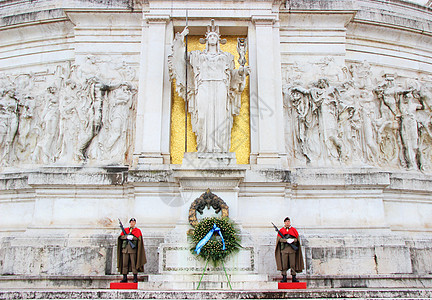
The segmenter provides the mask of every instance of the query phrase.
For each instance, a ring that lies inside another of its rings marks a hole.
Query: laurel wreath
[[[219,217],[209,217],[202,220],[196,225],[191,237],[192,245],[191,252],[196,254],[195,249],[199,241],[201,241],[213,227],[214,224],[220,228],[225,242],[225,250],[223,250],[223,244],[219,235],[214,234],[212,238],[203,246],[198,256],[206,261],[209,260],[216,267],[221,263],[223,263],[228,256],[239,251],[242,247],[240,244],[240,239],[239,232],[234,223],[234,222],[227,217],[217,218]]]
[[[207,206],[208,208],[213,207],[216,213],[221,212],[221,217],[229,217],[229,209],[227,204],[219,197],[211,192],[209,188],[208,190],[198,198],[194,200],[190,207],[189,212],[189,222],[194,228],[198,224],[197,211],[201,214],[203,214],[203,209]]]

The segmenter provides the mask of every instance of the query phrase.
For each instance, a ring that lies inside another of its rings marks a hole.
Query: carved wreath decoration
[[[227,217],[220,218],[216,217],[211,217],[209,218],[205,218],[200,222],[197,225],[191,236],[191,243],[192,245],[191,252],[197,255],[206,261],[211,261],[214,266],[216,267],[232,254],[238,252],[241,247],[239,233],[234,223]]]
[[[208,190],[198,198],[194,200],[190,207],[189,212],[189,222],[191,226],[196,227],[198,223],[196,212],[203,214],[203,210],[207,207],[209,210],[211,206],[215,210],[215,214],[221,212],[221,217],[223,218],[229,216],[229,209],[227,204],[219,197],[211,192],[209,188]]]

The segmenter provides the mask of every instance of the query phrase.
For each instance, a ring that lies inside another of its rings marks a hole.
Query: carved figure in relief
[[[41,127],[42,133],[41,137],[40,142],[37,147],[37,156],[40,161],[44,163],[50,163],[55,162],[58,157],[60,153],[59,144],[59,118],[60,120],[59,101],[58,89],[55,85],[51,85],[47,88],[47,92],[45,95],[45,106],[42,113]]]
[[[381,84],[375,89],[375,92],[377,96],[381,101],[381,105],[384,105],[388,107],[388,108],[395,117],[398,118],[400,117],[400,113],[396,99],[396,93],[398,88],[395,85],[395,79],[392,75],[386,74],[385,77],[385,81]]]
[[[334,58],[332,57],[325,57],[322,61],[323,66],[321,72],[322,75],[326,77],[326,80],[333,83],[334,82],[339,82],[343,80],[344,76],[342,68],[336,63]]]
[[[20,100],[19,107],[19,125],[16,154],[18,159],[24,162],[25,161],[31,159],[31,155],[37,144],[37,140],[38,132],[34,117],[35,115],[35,101],[32,96],[28,95],[24,99]]]
[[[399,123],[400,113],[397,105],[395,96],[396,88],[394,82],[394,78],[390,76],[386,76],[384,82],[379,85],[374,91],[375,94],[378,101],[379,111],[379,118],[376,119],[376,123],[378,127],[378,142],[380,149],[380,157],[381,164],[389,166],[397,167],[399,163],[404,163],[404,159],[400,157],[401,151],[401,144],[399,130]]]
[[[372,75],[371,68],[370,64],[366,61],[361,62],[363,63],[356,64],[352,64],[348,66],[347,70],[351,79],[355,82],[356,87],[360,89],[371,89],[372,87]]]
[[[234,57],[230,53],[221,51],[220,44],[224,42],[220,37],[219,28],[213,22],[208,28],[205,39],[199,40],[207,45],[204,51],[193,51],[187,54],[188,89],[186,92],[186,83],[185,48],[183,40],[190,30],[186,27],[182,33],[177,33],[172,46],[173,53],[169,57],[169,63],[171,79],[176,79],[176,87],[181,97],[188,96],[188,110],[191,114],[192,128],[197,136],[197,152],[218,153],[224,153],[229,152],[233,116],[239,114],[241,103],[241,94],[245,85],[246,77],[249,73],[249,67],[241,65],[239,69],[235,69]]]
[[[408,169],[414,169],[421,168],[420,161],[418,139],[419,141],[418,126],[416,116],[416,111],[423,109],[423,107],[419,101],[419,91],[412,86],[407,89],[400,90],[397,92],[399,107],[401,113],[400,122],[400,132],[404,150],[404,155]]]
[[[106,101],[103,112],[103,126],[99,135],[96,139],[97,141],[92,146],[90,150],[90,158],[96,160],[113,164],[123,163],[126,151],[128,135],[127,134],[128,127],[132,126],[129,121],[130,117],[130,112],[132,104],[132,97],[135,92],[131,86],[127,84],[119,84],[121,85],[110,87],[110,88],[107,94]]]
[[[360,95],[360,99],[362,104],[361,108],[362,124],[362,139],[363,141],[362,146],[364,154],[366,161],[373,165],[377,163],[377,157],[379,153],[379,150],[377,142],[377,131],[375,119],[377,119],[376,106],[373,95],[370,91],[366,90],[362,90]]]
[[[102,127],[102,115],[103,103],[106,96],[107,86],[98,81],[97,77],[92,77],[86,80],[86,84],[84,89],[85,97],[86,98],[82,108],[84,113],[86,117],[84,130],[81,135],[79,145],[80,159],[86,161],[88,158],[88,150],[93,140],[99,133]]]
[[[319,125],[321,138],[324,148],[323,157],[324,161],[330,161],[339,160],[341,153],[342,144],[338,132],[338,120],[339,110],[338,108],[340,95],[338,89],[329,85],[328,79],[322,78],[317,81],[311,91],[312,98],[318,108],[319,116]]]
[[[15,92],[12,88],[7,90],[0,91],[0,165],[7,165],[12,158],[11,155],[12,155],[13,143],[17,133],[18,129],[19,122],[18,117],[18,101],[16,97]]]
[[[21,74],[15,77],[12,84],[16,87],[16,94],[18,101],[18,109],[19,123],[17,136],[15,142],[15,149],[16,159],[24,163],[33,163],[34,151],[36,147],[40,133],[39,126],[39,120],[36,107],[36,102],[35,98],[37,97],[35,89],[34,76],[31,72],[30,74]]]
[[[76,146],[81,129],[80,118],[78,108],[79,107],[78,103],[80,91],[79,92],[77,83],[71,79],[66,79],[60,94],[60,112],[59,141],[61,149],[61,156],[58,162],[77,162],[80,154]]]
[[[346,80],[340,88],[340,99],[338,105],[339,114],[338,115],[339,137],[342,143],[340,159],[347,163],[357,163],[361,162],[362,155],[361,150],[360,132],[361,130],[361,120],[358,107],[359,95],[359,90],[356,88],[353,80]]]
[[[418,111],[416,115],[419,128],[419,142],[420,164],[423,170],[432,170],[432,83],[424,82],[419,89],[419,100],[424,109]]]
[[[319,139],[317,106],[311,97],[310,90],[304,88],[299,85],[297,85],[289,90],[288,95],[295,113],[297,123],[294,127],[296,145],[295,148],[300,150],[300,152],[305,158],[307,163],[315,162],[319,159],[321,152],[321,147]]]
[[[361,129],[360,122],[360,116],[357,110],[353,106],[349,106],[339,113],[339,137],[341,141],[342,147],[340,147],[340,160],[348,164],[359,163],[362,161],[362,156],[360,138],[360,133]]]

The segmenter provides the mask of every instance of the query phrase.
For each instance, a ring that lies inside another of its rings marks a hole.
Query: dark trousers
[[[291,268],[291,275],[296,275],[295,266],[295,257],[296,253],[292,248],[287,245],[282,251],[281,249],[282,269],[282,275],[287,275],[287,270]]]
[[[128,270],[129,262],[131,265],[133,275],[134,274],[138,274],[138,272],[136,268],[136,260],[137,254],[135,253],[122,253],[123,259],[122,270],[122,274],[124,275],[128,274]]]

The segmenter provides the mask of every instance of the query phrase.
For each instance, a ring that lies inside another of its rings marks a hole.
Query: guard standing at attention
[[[276,244],[275,255],[277,270],[281,271],[282,275],[282,282],[287,282],[287,270],[291,268],[292,282],[299,282],[296,278],[296,274],[302,272],[304,268],[304,264],[298,232],[295,228],[291,226],[291,222],[289,217],[284,218],[284,227],[279,230],[278,232]]]
[[[120,282],[127,282],[127,275],[130,270],[133,274],[133,282],[138,282],[138,272],[144,272],[144,265],[146,262],[146,258],[144,246],[142,236],[141,230],[136,227],[136,218],[131,218],[129,222],[131,227],[125,228],[124,229],[120,221],[120,225],[122,229],[122,234],[118,237],[117,252],[117,263],[118,271],[123,274],[123,278]]]

